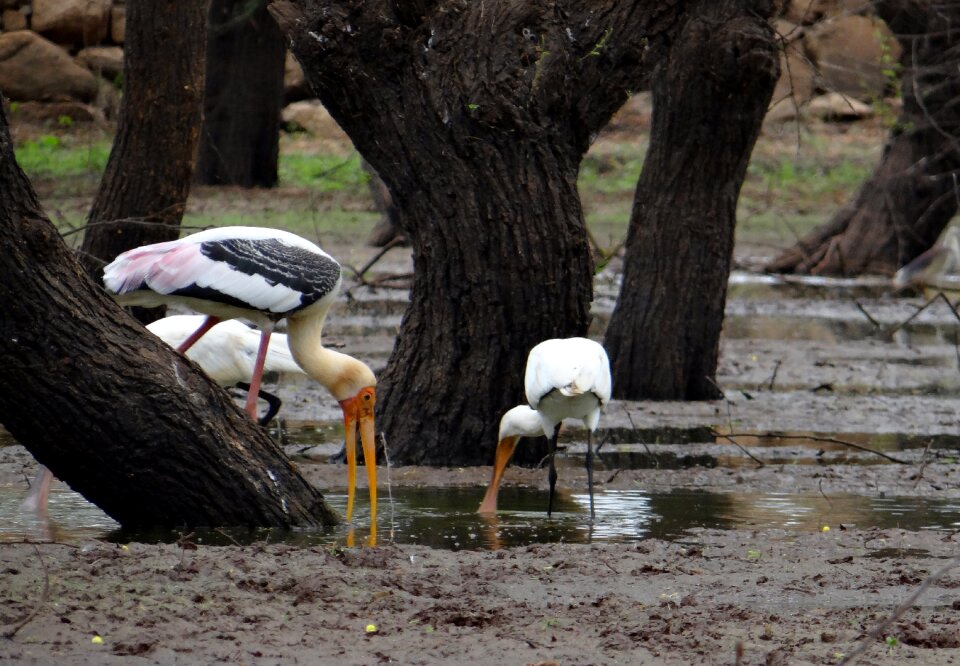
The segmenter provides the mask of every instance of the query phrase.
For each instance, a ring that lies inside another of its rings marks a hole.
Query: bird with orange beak
[[[262,332],[245,409],[256,420],[256,402],[271,334],[278,320],[288,319],[288,344],[296,364],[331,392],[343,411],[348,469],[348,492],[347,521],[352,518],[356,478],[356,438],[359,430],[369,484],[372,532],[376,530],[376,461],[374,416],[376,376],[366,364],[343,353],[323,347],[320,339],[325,318],[340,289],[341,265],[314,243],[286,231],[253,227],[221,227],[196,233],[177,240],[144,246],[122,253],[104,269],[104,285],[120,304],[140,306],[180,305],[207,315],[205,322],[177,348],[183,354],[219,321],[236,318],[251,320]]]

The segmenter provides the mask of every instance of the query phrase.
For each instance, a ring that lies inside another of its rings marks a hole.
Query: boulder
[[[28,27],[28,23],[26,15],[22,12],[16,9],[4,9],[2,12],[2,21],[3,31],[8,32],[23,30]]]
[[[115,5],[111,8],[110,15],[110,34],[112,41],[118,44],[123,44],[125,40],[125,5]]]
[[[116,80],[123,70],[123,49],[118,46],[101,46],[99,47],[87,47],[78,52],[75,57],[78,62],[102,77],[112,81]]]
[[[826,120],[860,120],[873,115],[873,108],[869,105],[851,97],[836,92],[832,92],[817,97],[810,101],[806,108],[807,114]]]
[[[283,98],[286,103],[289,103],[309,98],[314,96],[299,63],[289,50],[286,55],[284,70],[284,89]]]
[[[57,43],[81,46],[97,44],[103,41],[108,35],[111,0],[33,0],[32,29]]]
[[[807,29],[804,42],[807,51],[815,63],[820,74],[819,86],[823,89],[862,99],[878,99],[894,84],[891,74],[893,64],[899,61],[900,45],[883,22],[867,16],[850,15],[825,21]]]
[[[343,133],[339,126],[322,104],[315,100],[306,100],[292,103],[286,106],[282,111],[282,121],[315,136],[322,137]]]
[[[43,122],[56,122],[60,123],[67,122],[104,122],[105,118],[104,113],[99,109],[89,105],[74,101],[45,103],[32,101],[20,103],[15,114],[18,120],[36,123]]]
[[[798,114],[798,109],[812,98],[815,90],[814,83],[816,76],[816,72],[809,60],[799,49],[788,47],[780,56],[781,74],[771,98],[771,104],[765,117],[766,121],[781,122],[795,118]]]
[[[87,101],[93,99],[97,92],[96,77],[87,69],[75,63],[65,50],[31,31],[0,32],[0,88],[9,99],[18,101],[39,100],[64,100],[72,98]]]

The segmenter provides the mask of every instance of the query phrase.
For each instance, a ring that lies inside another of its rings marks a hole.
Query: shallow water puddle
[[[541,543],[633,542],[652,537],[671,539],[684,538],[695,528],[780,528],[788,532],[810,532],[854,526],[861,528],[960,529],[960,499],[835,496],[831,497],[768,493],[645,492],[637,490],[603,491],[595,496],[597,519],[590,525],[588,495],[559,490],[554,515],[549,521],[546,516],[547,491],[521,488],[504,488],[500,495],[500,512],[495,516],[480,516],[474,513],[483,493],[483,488],[394,488],[391,497],[382,492],[378,535],[380,544],[393,542],[424,545],[444,549],[492,549]],[[174,542],[183,535],[173,531],[122,531],[108,516],[60,483],[52,490],[49,522],[38,521],[21,512],[22,486],[0,486],[0,543],[27,540],[75,543],[92,539],[105,539],[116,542]],[[367,506],[360,502],[354,524],[319,530],[191,530],[191,541],[213,545],[227,545],[260,541],[322,547],[363,545],[369,536]],[[342,513],[346,502],[345,494],[329,494],[326,499]]]

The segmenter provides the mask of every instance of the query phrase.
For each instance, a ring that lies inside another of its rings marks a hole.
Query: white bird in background
[[[223,321],[212,328],[187,352],[187,356],[197,363],[212,380],[224,387],[239,386],[248,391],[261,336],[258,332],[237,321]],[[146,328],[170,346],[176,348],[205,322],[203,315],[174,315],[149,323]],[[266,372],[305,374],[303,370],[295,363],[287,345],[287,335],[276,334],[271,338],[264,366]],[[26,510],[42,515],[46,513],[53,475],[45,466],[40,465],[28,495],[22,505]],[[266,425],[280,409],[281,401],[275,396],[260,388],[260,394],[269,404],[268,412],[258,420],[261,425]]]
[[[925,292],[952,291],[960,290],[960,285],[956,281],[949,283],[945,276],[960,269],[960,227],[950,227],[944,234],[941,241],[898,270],[894,276],[893,283],[896,288],[915,287]]]
[[[347,520],[352,516],[356,474],[356,434],[359,429],[369,484],[372,527],[376,527],[376,478],[374,434],[375,376],[367,365],[349,356],[321,346],[321,334],[325,317],[336,297],[341,281],[341,265],[315,244],[287,231],[252,227],[222,227],[199,232],[174,241],[148,245],[122,253],[104,269],[104,284],[120,304],[150,307],[178,304],[207,315],[203,324],[177,348],[184,353],[211,328],[223,319],[246,318],[262,330],[245,410],[256,419],[256,402],[272,330],[277,321],[287,318],[289,348],[298,366],[331,392],[342,408],[345,427],[348,470]]]
[[[227,320],[214,326],[186,352],[186,356],[198,364],[211,379],[223,387],[238,386],[243,389],[249,391],[261,337],[260,332],[234,320]],[[204,323],[205,317],[201,315],[173,315],[152,322],[145,327],[169,346],[177,348]],[[275,333],[270,338],[263,371],[305,375],[303,370],[293,359],[285,334]],[[269,404],[268,412],[257,420],[262,425],[266,425],[276,415],[282,403],[279,398],[261,388],[258,395]]]
[[[607,354],[599,343],[585,338],[549,339],[536,345],[529,353],[525,373],[525,392],[530,407],[522,406],[509,410],[501,420],[500,435],[491,482],[478,512],[485,513],[496,511],[496,499],[503,472],[520,437],[544,434],[550,442],[548,517],[552,511],[557,476],[554,459],[560,423],[566,418],[581,419],[588,430],[586,462],[590,500],[591,520],[594,516],[592,469],[592,435],[598,424],[601,411],[611,397],[612,382]],[[533,414],[538,418],[539,430],[534,425]]]

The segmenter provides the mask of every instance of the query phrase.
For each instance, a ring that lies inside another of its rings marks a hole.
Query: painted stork
[[[501,420],[499,438],[491,483],[479,508],[480,514],[496,511],[496,499],[503,472],[520,437],[545,435],[550,443],[548,516],[552,514],[557,475],[554,460],[560,423],[566,418],[574,418],[582,420],[588,431],[586,466],[590,499],[591,520],[594,516],[592,452],[592,435],[598,424],[602,409],[610,399],[612,384],[608,356],[602,346],[594,340],[578,338],[550,339],[536,345],[529,353],[525,373],[525,391],[529,406],[519,406],[508,411]]]
[[[221,227],[192,234],[178,240],[148,245],[122,253],[104,269],[104,284],[120,304],[149,307],[178,304],[207,315],[202,325],[177,348],[184,353],[221,319],[248,318],[262,331],[246,406],[250,418],[256,418],[256,402],[271,334],[277,321],[286,318],[289,347],[294,359],[306,374],[328,389],[341,406],[345,426],[348,469],[348,489],[347,520],[351,520],[356,478],[356,434],[359,429],[369,484],[372,525],[376,525],[376,478],[374,434],[375,376],[367,365],[349,356],[321,346],[321,334],[325,317],[339,290],[342,275],[339,263],[315,244],[287,231],[250,227]]]
[[[230,320],[222,322],[213,327],[187,352],[187,356],[197,363],[212,380],[224,387],[239,386],[248,392],[261,336],[258,332],[237,321]],[[176,348],[204,322],[205,317],[201,315],[174,315],[149,323],[146,328],[170,346]],[[263,371],[304,374],[303,370],[294,361],[287,345],[287,335],[276,334],[271,337]],[[44,465],[40,465],[28,495],[21,506],[32,513],[45,514],[49,499],[49,492],[54,476]],[[261,388],[259,394],[269,405],[268,412],[257,421],[264,426],[275,416],[281,405],[279,398]]]

